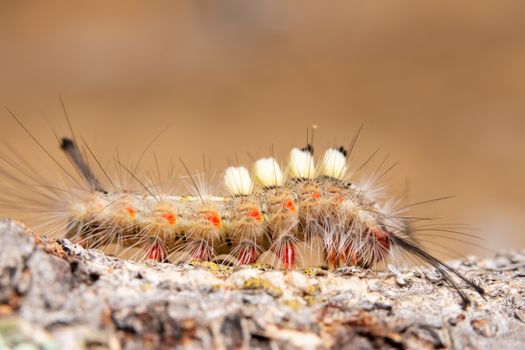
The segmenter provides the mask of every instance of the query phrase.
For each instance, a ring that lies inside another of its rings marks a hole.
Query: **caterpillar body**
[[[432,256],[420,245],[412,232],[413,225],[420,219],[402,214],[411,206],[396,207],[397,202],[384,204],[377,200],[369,186],[360,186],[353,182],[348,160],[361,130],[357,132],[348,148],[336,147],[326,150],[318,160],[314,159],[314,149],[311,140],[302,148],[292,148],[284,167],[273,157],[255,160],[252,172],[241,166],[230,166],[223,173],[223,196],[208,193],[199,176],[191,174],[182,162],[188,174],[186,178],[192,185],[193,193],[184,195],[161,191],[155,186],[118,161],[118,167],[141,186],[139,190],[124,188],[104,170],[89,148],[89,152],[82,152],[71,128],[72,138],[60,139],[60,147],[73,165],[79,176],[70,173],[38,142],[14,114],[8,110],[10,114],[59,167],[62,179],[54,184],[42,181],[31,166],[18,155],[12,156],[0,155],[3,165],[0,173],[12,186],[4,185],[2,190],[3,204],[12,209],[28,210],[48,218],[55,218],[45,233],[66,232],[65,237],[86,247],[101,247],[114,245],[119,252],[139,248],[141,258],[163,262],[216,261],[242,265],[258,263],[271,256],[276,268],[291,269],[296,267],[301,254],[309,252],[316,256],[323,266],[333,269],[346,266],[357,266],[368,268],[392,258],[395,262],[398,254],[411,256],[416,260],[432,266],[457,290],[464,303],[468,304],[470,299],[457,282],[456,277],[482,295],[483,289],[449,265]],[[103,185],[89,164],[88,154],[96,161],[107,180]],[[32,186],[31,194],[23,197],[15,185]],[[371,175],[369,185],[378,182],[389,169]]]

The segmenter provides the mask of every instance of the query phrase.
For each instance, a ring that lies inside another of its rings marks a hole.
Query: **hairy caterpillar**
[[[41,180],[36,169],[15,151],[0,154],[3,165],[0,171],[5,180],[0,194],[3,206],[24,211],[47,218],[45,233],[58,233],[86,247],[100,247],[115,246],[115,253],[139,248],[138,257],[162,262],[217,261],[242,265],[260,262],[263,256],[273,255],[279,268],[288,269],[296,268],[299,255],[307,251],[319,257],[323,265],[333,269],[346,266],[359,266],[368,268],[391,259],[397,262],[398,257],[408,257],[434,267],[458,292],[466,305],[471,301],[454,278],[458,278],[480,294],[484,293],[482,288],[446,263],[432,256],[417,241],[413,233],[415,225],[426,218],[411,217],[404,214],[409,207],[429,201],[402,206],[395,202],[383,204],[376,199],[372,189],[392,167],[374,172],[365,186],[359,186],[353,182],[348,160],[356,144],[361,127],[348,147],[341,146],[326,150],[318,160],[314,159],[313,135],[304,147],[292,149],[284,166],[272,157],[255,160],[252,172],[241,166],[230,166],[223,173],[223,195],[210,193],[202,176],[192,174],[181,160],[192,190],[187,194],[161,191],[150,178],[137,175],[137,168],[128,168],[117,158],[115,164],[118,176],[112,178],[86,144],[87,151],[81,150],[69,122],[71,138],[59,138],[61,148],[78,174],[73,174],[46,150],[16,116],[7,108],[11,116],[40,147],[57,168],[59,174],[55,183]],[[95,161],[105,180],[95,174],[89,160]],[[32,192],[23,194],[18,186],[29,186]],[[124,176],[139,187],[125,185]]]

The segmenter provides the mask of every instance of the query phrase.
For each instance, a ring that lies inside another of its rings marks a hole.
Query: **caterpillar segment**
[[[270,250],[280,259],[282,266],[286,269],[295,267],[295,261],[298,239],[299,216],[297,204],[297,197],[290,186],[285,186],[285,179],[280,167],[276,160],[272,158],[264,158],[255,162],[254,167],[254,173],[259,182],[263,187],[263,192],[261,196],[266,216],[266,223],[271,241]]]
[[[296,199],[298,211],[298,221],[297,239],[305,244],[310,249],[315,246],[313,242],[318,239],[325,241],[323,220],[325,220],[329,214],[325,209],[326,205],[325,200],[321,191],[321,185],[316,176],[316,172],[313,155],[313,147],[309,144],[302,149],[294,148],[290,151],[288,169],[290,178],[287,180],[288,185],[296,195]],[[322,250],[316,254],[325,254]]]
[[[230,167],[225,171],[224,182],[226,187],[229,192],[230,198],[225,207],[225,217],[228,242],[232,245],[231,254],[237,260],[239,264],[251,264],[256,262],[261,254],[266,236],[266,226],[264,220],[261,205],[261,201],[254,195],[254,185],[248,170],[244,167]]]
[[[130,219],[137,218],[137,222],[133,226],[138,232],[132,240],[125,240],[125,242],[145,246],[145,258],[161,262],[167,260],[168,251],[168,247],[175,245],[177,236],[177,229],[178,209],[174,202],[164,198],[156,200],[151,198],[147,198],[150,202],[143,212],[146,215],[137,217],[136,207],[128,206],[123,209],[128,213]]]

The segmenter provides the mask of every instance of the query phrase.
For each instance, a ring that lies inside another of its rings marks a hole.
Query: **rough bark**
[[[447,285],[432,271],[421,269],[407,270],[397,274],[349,268],[331,272],[318,269],[284,272],[258,268],[229,268],[213,264],[180,265],[127,261],[107,256],[96,250],[86,250],[65,240],[56,241],[35,235],[14,221],[7,220],[0,223],[0,348],[25,344],[37,349],[129,349],[182,347],[187,348],[222,348],[226,349],[250,347],[263,349],[294,348],[322,349],[327,348],[463,348],[500,349],[521,348],[525,345],[525,251],[501,253],[490,259],[478,260],[474,258],[451,262],[462,273],[482,284],[486,291],[486,300],[466,288],[473,304],[464,310],[456,291]]]

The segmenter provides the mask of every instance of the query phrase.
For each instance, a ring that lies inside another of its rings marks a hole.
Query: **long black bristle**
[[[466,283],[480,295],[485,296],[485,290],[480,286],[471,280],[462,275],[461,273],[446,263],[436,258],[427,252],[415,243],[403,238],[393,235],[392,234],[391,240],[392,244],[402,248],[403,250],[420,258],[435,268],[440,272],[447,282],[451,284],[458,292],[466,305],[470,305],[470,300],[466,294],[462,291],[460,286],[453,280],[451,275],[447,272],[450,272]]]
[[[86,162],[81,152],[75,142],[71,139],[65,137],[61,139],[60,149],[61,148],[80,174],[84,179],[90,186],[94,190],[102,192],[106,192],[100,184],[96,177],[89,166]]]

